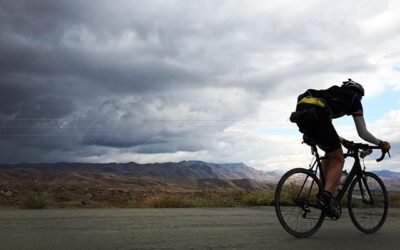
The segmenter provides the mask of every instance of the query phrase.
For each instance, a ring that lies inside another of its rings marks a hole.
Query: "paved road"
[[[318,232],[310,238],[304,239],[293,238],[284,231],[277,220],[272,207],[259,207],[255,208],[206,208],[184,209],[120,209],[60,210],[0,210],[0,249],[55,249],[59,250],[66,249],[281,249],[325,249],[364,249],[400,249],[400,209],[391,209],[385,226],[378,232],[372,235],[366,235],[358,231],[351,223],[347,214],[337,222],[326,221]]]

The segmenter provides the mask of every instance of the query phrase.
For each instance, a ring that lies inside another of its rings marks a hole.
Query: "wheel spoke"
[[[369,173],[365,173],[365,178],[361,179],[357,177],[350,188],[348,197],[349,201],[348,206],[350,216],[353,223],[360,231],[367,233],[372,233],[378,230],[383,224],[387,216],[388,202],[387,193],[383,183],[376,174]]]
[[[280,222],[287,232],[297,237],[307,237],[316,232],[323,222],[323,216],[322,211],[308,204],[315,204],[316,194],[321,190],[321,185],[315,175],[311,175],[306,169],[293,169],[284,175],[278,184],[275,196],[275,203],[277,215]]]

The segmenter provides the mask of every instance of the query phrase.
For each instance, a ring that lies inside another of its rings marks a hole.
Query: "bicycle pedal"
[[[341,218],[339,217],[333,217],[325,216],[329,219],[327,220],[336,221]]]
[[[338,207],[336,211],[335,212],[329,211],[325,211],[325,215],[330,218],[330,219],[334,221],[338,220],[341,216],[342,215],[342,211],[341,207]],[[333,213],[335,214],[332,214]]]
[[[305,220],[307,217],[308,212],[304,212],[302,215],[302,216]]]
[[[302,207],[302,210],[307,213],[311,212],[311,210],[309,206],[306,205]]]

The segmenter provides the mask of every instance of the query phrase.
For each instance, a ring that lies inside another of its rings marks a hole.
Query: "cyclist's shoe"
[[[341,209],[340,205],[335,198],[333,198],[331,193],[326,191],[323,191],[317,195],[317,207],[318,207],[324,210],[327,216],[335,220],[339,218],[341,215]]]

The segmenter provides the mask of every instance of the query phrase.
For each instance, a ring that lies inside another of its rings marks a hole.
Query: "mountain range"
[[[57,163],[40,163],[0,164],[0,185],[5,184],[21,184],[28,185],[33,183],[38,184],[44,184],[52,186],[68,186],[72,185],[89,187],[93,186],[111,188],[127,188],[142,189],[155,188],[168,190],[193,189],[197,190],[207,188],[237,188],[247,190],[253,190],[270,189],[268,183],[272,183],[276,179],[276,173],[269,173],[254,169],[242,163],[222,164],[208,163],[200,161],[182,161],[176,163],[172,162],[162,163],[141,164],[133,162],[125,163],[67,163],[63,162]]]
[[[34,183],[47,184],[53,186],[67,185],[86,186],[98,186],[110,188],[118,188],[123,187],[141,189],[151,188],[168,189],[196,189],[230,187],[238,188],[248,190],[271,189],[278,181],[283,172],[276,171],[266,172],[257,170],[242,163],[221,164],[198,161],[182,161],[180,162],[174,162],[143,164],[133,162],[123,163],[31,163],[9,164],[0,164],[0,185],[30,184]],[[385,183],[389,189],[396,189],[400,190],[400,173],[394,172],[387,170],[374,172],[383,178]]]

